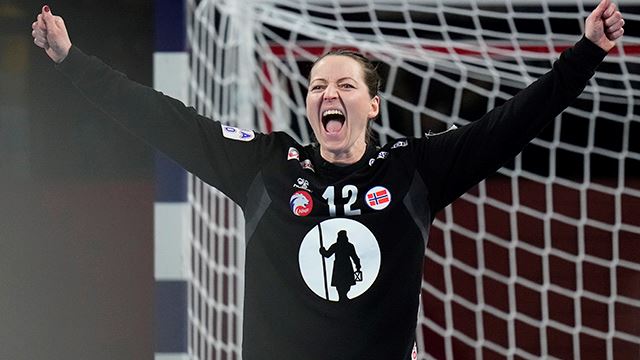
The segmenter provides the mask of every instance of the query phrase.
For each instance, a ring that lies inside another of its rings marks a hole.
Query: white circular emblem
[[[375,210],[381,210],[385,208],[390,204],[391,200],[391,194],[389,190],[384,187],[380,186],[376,186],[369,190],[366,194],[364,199],[367,205],[371,208]]]
[[[378,275],[381,262],[380,250],[376,239],[372,232],[364,225],[354,220],[341,218],[333,218],[322,222],[311,229],[304,238],[299,249],[299,265],[302,276],[307,286],[318,296],[326,300],[337,302],[347,301],[363,294],[371,287]]]

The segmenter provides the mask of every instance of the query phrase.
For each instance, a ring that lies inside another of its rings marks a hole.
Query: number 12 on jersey
[[[356,186],[352,185],[346,185],[342,188],[341,195],[342,199],[346,201],[343,206],[344,215],[346,216],[361,215],[361,209],[352,209],[352,207],[355,203],[357,199],[358,194],[358,190]],[[335,186],[328,186],[322,196],[328,202],[330,216],[336,216],[335,190]]]

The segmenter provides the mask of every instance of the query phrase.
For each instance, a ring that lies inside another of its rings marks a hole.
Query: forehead
[[[346,77],[350,77],[358,81],[363,81],[363,69],[361,64],[356,60],[350,57],[342,55],[330,55],[325,57],[316,63],[311,70],[310,79],[312,81],[322,79],[330,81],[340,79]]]

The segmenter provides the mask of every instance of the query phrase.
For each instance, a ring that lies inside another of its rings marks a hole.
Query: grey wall
[[[31,24],[43,3],[31,0],[9,1],[0,0],[0,359],[148,359],[153,357],[152,331],[153,259],[153,168],[150,149],[85,102],[54,68],[49,60],[31,41]],[[97,55],[139,82],[150,84],[152,76],[152,9],[150,0],[140,1],[49,1],[53,12],[64,17],[74,43],[89,53]]]

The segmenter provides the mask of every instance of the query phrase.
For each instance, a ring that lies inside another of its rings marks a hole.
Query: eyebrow
[[[357,82],[356,80],[351,77],[343,77],[337,80],[337,82],[340,82],[346,80],[350,80],[356,82]],[[315,82],[318,81],[327,82],[327,80],[323,78],[316,78],[311,80],[310,84]]]

